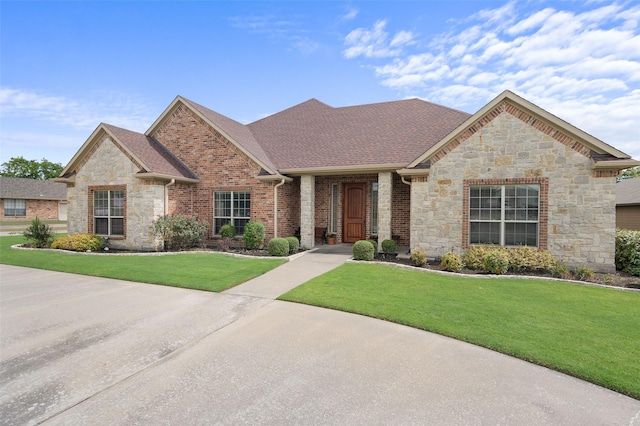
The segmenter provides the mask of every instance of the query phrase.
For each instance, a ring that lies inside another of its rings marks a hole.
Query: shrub
[[[588,281],[592,278],[595,271],[594,270],[584,266],[580,266],[575,269],[574,274],[578,280],[584,281]]]
[[[508,253],[503,250],[493,250],[484,257],[483,262],[484,270],[496,274],[503,274],[507,272],[509,268],[509,257]]]
[[[374,257],[378,255],[378,244],[377,240],[373,239],[369,239],[365,241],[368,241],[373,245],[374,249]]]
[[[615,250],[615,260],[616,268],[620,270],[635,276],[640,276],[640,231],[635,231],[619,229],[616,229]]]
[[[261,249],[264,247],[265,233],[265,229],[263,224],[259,222],[255,221],[250,221],[245,225],[243,237],[246,249]]]
[[[200,221],[197,216],[187,216],[170,214],[161,216],[153,222],[153,229],[154,235],[164,241],[167,249],[174,250],[179,250],[196,245],[201,242],[208,228],[208,223]]]
[[[52,229],[46,224],[37,217],[32,220],[30,225],[23,233],[23,235],[32,246],[39,248],[49,247],[54,238]]]
[[[389,254],[393,254],[395,253],[397,248],[397,243],[393,240],[387,239],[382,241],[381,246],[382,249],[384,253]]]
[[[554,277],[564,279],[572,279],[572,277],[571,273],[566,265],[561,263],[557,263],[552,269],[551,272]]]
[[[60,238],[54,241],[51,246],[52,248],[57,249],[67,250],[81,252],[94,251],[98,251],[102,249],[104,244],[104,240],[103,237],[93,234],[75,234]]]
[[[236,231],[235,227],[229,223],[222,225],[219,231],[220,236],[224,238],[231,238],[235,237],[237,232]]]
[[[459,272],[463,270],[464,264],[460,255],[452,252],[448,252],[443,255],[440,266],[446,271],[455,272]]]
[[[503,249],[499,246],[483,245],[478,246],[474,246],[466,250],[462,258],[465,266],[470,269],[477,270],[484,270],[484,257],[489,253],[495,250]]]
[[[538,271],[552,272],[558,261],[552,254],[545,250],[541,250],[530,247],[523,246],[519,247],[508,249],[509,259],[509,269],[516,272],[540,272]]]
[[[355,260],[362,260],[369,261],[373,260],[374,256],[374,249],[373,245],[370,241],[364,240],[360,240],[355,243],[352,250],[353,254]]]
[[[289,242],[284,238],[274,238],[269,241],[268,246],[268,251],[270,255],[275,256],[284,256],[288,255],[289,251]]]
[[[425,250],[421,248],[414,248],[411,253],[411,257],[410,257],[412,262],[415,266],[422,267],[426,266],[427,262],[427,255]]]
[[[294,236],[292,236],[285,238],[288,242],[289,246],[289,254],[292,254],[297,252],[299,248],[299,242],[298,238]]]

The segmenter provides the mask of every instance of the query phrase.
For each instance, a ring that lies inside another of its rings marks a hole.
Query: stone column
[[[378,240],[379,250],[381,250],[381,244],[383,240],[392,238],[391,220],[392,212],[391,201],[392,203],[392,174],[389,172],[382,172],[378,174]]]
[[[410,249],[420,247],[426,250],[428,255],[433,255],[427,245],[428,224],[427,220],[428,212],[428,187],[427,178],[423,177],[413,177],[411,180],[411,197],[410,201],[411,205],[410,220]]]
[[[301,246],[309,248],[314,247],[315,239],[315,185],[315,176],[309,175],[301,175],[300,192],[301,209],[300,220]]]

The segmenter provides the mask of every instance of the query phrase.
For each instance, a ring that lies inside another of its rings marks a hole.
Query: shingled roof
[[[277,168],[284,173],[298,169],[327,167],[336,168],[373,165],[404,166],[419,156],[448,133],[469,118],[470,114],[417,99],[413,99],[355,106],[334,108],[314,99],[303,103],[250,124],[248,127]]]
[[[185,165],[178,159],[165,147],[153,138],[140,133],[135,132],[108,124],[103,123],[103,126],[113,134],[142,164],[145,169],[142,172],[178,177],[189,179],[198,179],[198,177]]]
[[[616,205],[640,205],[640,178],[632,178],[630,179],[626,179],[621,181],[616,184]]]
[[[47,180],[41,180],[20,178],[4,177],[0,177],[0,198],[5,199],[28,199],[51,200],[67,200],[67,186],[63,183],[59,183]]]

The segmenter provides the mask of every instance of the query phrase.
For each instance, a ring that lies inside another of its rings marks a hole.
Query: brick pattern
[[[548,242],[548,196],[549,178],[511,178],[509,179],[464,179],[463,184],[462,228],[462,249],[469,249],[469,187],[476,185],[526,185],[535,184],[539,186],[538,233],[538,248],[546,251]]]
[[[59,214],[58,206],[59,202],[54,200],[38,200],[26,199],[26,216],[4,216],[4,200],[0,198],[0,218],[7,221],[14,220],[31,220],[37,217],[41,219],[58,219],[58,212]]]
[[[210,228],[206,237],[208,242],[215,239],[213,225],[213,207],[214,191],[249,191],[251,199],[251,220],[258,221],[264,225],[268,240],[273,237],[274,186],[279,182],[262,182],[255,179],[262,168],[245,154],[241,150],[184,105],[179,104],[156,129],[151,136],[155,138],[172,152],[198,176],[200,180],[197,184],[179,184],[169,187],[169,213],[196,215],[209,223]],[[295,213],[288,212],[293,198],[297,194],[294,183],[285,183],[279,190],[278,219],[282,218],[278,225],[280,235],[292,235],[295,228],[291,224],[299,219]]]

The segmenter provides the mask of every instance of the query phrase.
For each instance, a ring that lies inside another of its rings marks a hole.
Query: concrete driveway
[[[640,425],[640,401],[529,363],[437,335],[365,317],[242,294],[218,294],[1,265],[0,270],[0,411],[2,424],[168,424],[467,424]]]

